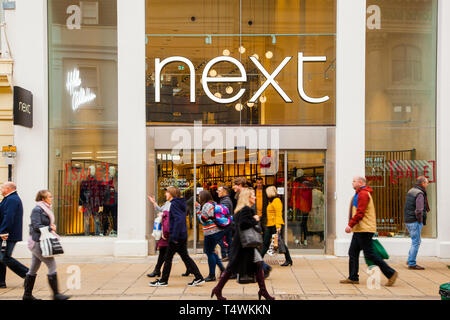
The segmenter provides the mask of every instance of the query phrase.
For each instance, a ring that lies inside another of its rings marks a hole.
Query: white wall
[[[145,89],[145,0],[134,0],[132,6],[129,0],[118,0],[118,68],[119,80],[118,85],[119,89],[118,96],[118,131],[119,137],[118,152],[119,158],[118,217],[118,239],[115,245],[115,256],[136,256],[147,255],[148,249],[148,243],[146,239],[146,177],[146,138]]]
[[[335,254],[339,256],[346,256],[351,236],[343,231],[348,223],[348,217],[349,203],[354,192],[351,183],[354,175],[365,175],[365,51],[366,45],[365,41],[366,25],[366,0],[359,1],[337,0],[337,26],[336,49],[336,168],[336,239],[334,244]]]
[[[24,211],[24,239],[28,238],[28,230],[29,218],[37,191],[47,187],[48,165],[48,145],[47,140],[48,117],[47,78],[47,51],[46,0],[16,0],[16,10],[5,11],[5,18],[7,25],[8,38],[11,46],[12,56],[14,60],[14,68],[13,81],[14,85],[21,86],[33,93],[33,129],[16,126],[14,142],[18,149],[14,173],[14,179],[18,187],[18,192],[23,201]],[[25,249],[25,245],[22,243],[17,246],[15,256],[29,256],[28,250]]]

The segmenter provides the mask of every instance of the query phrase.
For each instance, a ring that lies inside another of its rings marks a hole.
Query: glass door
[[[286,215],[287,227],[285,236],[287,240],[289,249],[314,249],[323,252],[325,248],[325,243],[326,225],[325,221],[326,213],[326,209],[325,152],[321,151],[289,151],[287,155],[287,198],[285,204],[287,210]]]

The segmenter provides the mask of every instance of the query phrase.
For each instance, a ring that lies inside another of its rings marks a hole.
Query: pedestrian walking
[[[427,214],[430,210],[426,190],[428,186],[429,182],[427,178],[423,176],[419,176],[416,181],[414,187],[409,190],[406,196],[406,200],[404,208],[405,223],[411,238],[412,244],[409,252],[407,264],[408,264],[408,269],[417,270],[424,270],[424,267],[417,265],[416,260],[421,242],[421,232],[424,225],[426,226]]]
[[[259,217],[253,208],[256,200],[254,189],[246,188],[240,191],[240,195],[235,212],[235,228],[234,226],[235,237],[232,244],[230,260],[217,285],[211,292],[211,297],[216,296],[218,300],[227,300],[222,295],[222,289],[230,278],[233,273],[255,276],[259,287],[258,296],[260,300],[262,295],[267,300],[275,299],[268,292],[265,285],[263,265],[263,260],[259,252],[256,248],[243,247],[240,238],[240,233],[245,230],[259,226],[258,222]]]
[[[277,234],[281,239],[284,230],[283,209],[283,205],[281,200],[277,195],[277,190],[275,186],[270,186],[266,189],[266,193],[268,200],[268,204],[266,214],[266,222],[264,236],[263,246],[260,252],[263,258],[269,248],[272,239],[272,235]],[[288,266],[293,264],[288,248],[285,244],[285,253],[284,251],[285,258],[285,262],[280,266]]]
[[[6,275],[7,267],[10,269],[20,277],[24,279],[29,269],[11,256],[17,242],[22,241],[23,211],[22,201],[17,193],[16,185],[12,182],[7,182],[1,185],[1,192],[4,198],[0,205],[0,236],[2,240],[2,249],[0,253],[0,288],[6,288]]]
[[[224,238],[224,231],[220,229],[214,221],[216,204],[210,192],[206,190],[202,190],[199,195],[201,210],[198,214],[199,220],[203,227],[204,241],[204,253],[208,256],[209,274],[205,279],[205,282],[217,281],[216,280],[215,274],[216,264],[222,273],[224,270],[224,266],[215,251],[216,246]]]
[[[219,244],[221,248],[221,259],[223,263],[229,260],[228,256],[229,256],[231,249],[232,239],[233,233],[232,235],[234,221],[232,221],[230,225],[224,228],[224,236],[221,240]],[[230,189],[224,185],[220,185],[217,191],[219,198],[220,204],[228,208],[230,216],[233,216],[234,212],[233,203],[230,197]]]
[[[353,178],[352,186],[356,192],[352,199],[350,204],[349,221],[348,225],[345,229],[346,234],[353,232],[353,236],[351,242],[349,250],[349,276],[346,280],[341,280],[340,283],[347,284],[355,284],[359,283],[359,261],[360,251],[363,250],[365,258],[370,260],[381,269],[381,271],[388,279],[386,286],[393,286],[399,274],[387,264],[384,260],[374,253],[372,242],[373,235],[376,233],[376,213],[374,203],[371,195],[373,191],[370,187],[366,185],[366,178],[357,176]]]
[[[236,201],[238,201],[241,191],[242,191],[252,187],[245,177],[238,177],[233,180],[233,187],[232,187],[235,192],[235,197]],[[264,277],[267,278],[270,276],[270,272],[272,271],[272,267],[263,261]],[[254,204],[253,202],[252,209],[256,211],[256,199]]]
[[[205,282],[205,281],[197,266],[188,253],[187,248],[187,239],[186,208],[186,202],[184,198],[181,198],[181,194],[178,188],[173,186],[169,186],[166,191],[171,195],[167,199],[171,202],[169,213],[169,242],[166,255],[165,256],[164,266],[161,278],[149,283],[151,287],[164,287],[168,286],[168,280],[171,272],[173,256],[178,253],[190,272],[191,270],[195,277],[192,282],[188,283],[188,286],[196,286]]]
[[[149,277],[157,277],[161,276],[161,269],[164,263],[167,250],[169,242],[169,231],[170,227],[169,221],[170,201],[168,200],[171,196],[165,188],[165,195],[166,201],[163,206],[159,206],[155,200],[154,196],[148,196],[148,198],[153,205],[158,215],[161,215],[161,220],[162,232],[161,239],[157,243],[156,248],[159,252],[157,263],[152,273],[146,275]],[[188,276],[191,274],[187,269],[186,272],[181,275],[183,276]]]
[[[264,234],[267,223],[267,212],[268,200],[266,192],[266,187],[264,186],[263,179],[259,176],[256,180],[256,187],[255,191],[256,195],[256,211],[259,217],[260,217],[260,221],[263,232]]]
[[[28,247],[32,254],[32,259],[30,268],[26,275],[24,286],[23,300],[38,300],[32,294],[33,289],[37,274],[42,262],[47,266],[48,270],[47,276],[50,287],[53,293],[53,300],[66,300],[70,298],[69,296],[59,293],[56,261],[54,257],[43,257],[40,245],[41,228],[47,227],[54,236],[59,237],[56,233],[55,216],[51,209],[52,207],[53,197],[49,190],[42,190],[37,193],[36,199],[36,207],[32,210],[31,217],[31,222],[29,226],[30,234],[28,242]]]

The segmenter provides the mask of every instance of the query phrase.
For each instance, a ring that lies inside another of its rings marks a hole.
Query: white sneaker
[[[149,283],[149,286],[154,287],[167,287],[168,285],[168,283],[166,282],[164,282],[159,279]]]
[[[197,286],[201,284],[205,283],[205,279],[203,278],[199,279],[194,279],[192,282],[188,283],[188,286],[191,287]]]

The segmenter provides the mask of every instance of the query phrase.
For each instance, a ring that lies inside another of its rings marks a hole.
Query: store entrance
[[[258,177],[262,179],[265,187],[273,185],[277,188],[278,194],[283,204],[284,236],[290,248],[294,249],[304,249],[313,250],[319,253],[323,253],[325,249],[325,218],[326,214],[325,191],[325,153],[321,151],[254,151],[246,149],[217,152],[205,150],[201,152],[175,153],[168,151],[156,151],[157,200],[161,206],[164,202],[164,188],[173,185],[179,187],[182,197],[186,198],[187,206],[188,247],[195,250],[203,248],[203,236],[202,227],[195,218],[194,205],[194,195],[198,195],[200,191],[206,190],[210,191],[214,199],[219,202],[217,189],[221,184],[230,188],[231,192],[230,196],[235,201],[235,195],[232,189],[232,180],[237,177],[245,177],[255,188]]]

